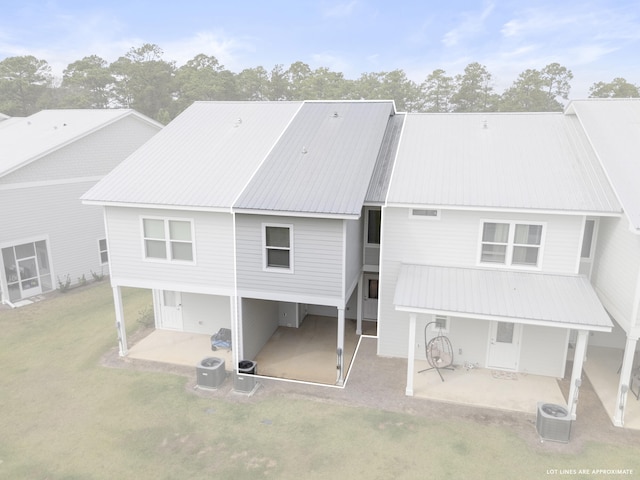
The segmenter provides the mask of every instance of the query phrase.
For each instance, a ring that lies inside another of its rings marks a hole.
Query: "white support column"
[[[340,386],[344,385],[344,351],[345,329],[345,312],[344,308],[338,308],[338,320],[337,343],[337,378],[336,385]]]
[[[573,364],[568,401],[568,409],[573,420],[575,420],[578,400],[579,391],[582,381],[582,372],[588,339],[588,330],[579,330],[578,333],[574,355]]]
[[[234,372],[243,356],[243,347],[242,324],[241,320],[242,318],[242,298],[235,296],[230,296],[231,319],[232,331],[232,355],[234,364],[233,367]]]
[[[128,354],[128,348],[126,335],[126,331],[121,291],[119,286],[112,286],[116,318],[116,324],[119,346],[119,356],[125,356]]]
[[[613,425],[620,427],[624,426],[624,421],[625,409],[630,383],[631,374],[636,346],[638,339],[637,337],[633,337],[628,335],[625,348],[622,365],[620,372],[620,378],[616,400],[616,406],[613,421]]]
[[[357,288],[357,314],[356,335],[362,335],[363,305],[363,274],[361,271],[359,278]]]
[[[416,320],[417,314],[415,313],[410,313],[409,320],[409,336],[408,347],[407,370],[407,379],[405,395],[409,396],[413,396],[413,381],[414,375],[415,353]]]

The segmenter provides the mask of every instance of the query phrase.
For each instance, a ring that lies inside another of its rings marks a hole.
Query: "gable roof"
[[[171,207],[211,208],[228,209],[264,159],[301,106],[301,102],[196,102],[177,117],[161,131],[117,167],[82,197],[85,202],[152,205]]]
[[[401,141],[387,198],[388,204],[413,204],[429,206],[449,206],[453,207],[620,213],[620,206],[588,141],[576,119],[559,113],[481,113],[456,114],[437,113],[433,114],[407,114]]]
[[[60,110],[44,110],[27,117],[12,117],[0,122],[0,176],[10,173],[28,164],[37,159],[69,144],[113,122],[130,115],[134,115],[161,128],[160,124],[130,109],[62,109]]]
[[[356,216],[360,215],[369,183],[390,117],[395,113],[393,101],[310,101],[305,103],[234,205],[238,211],[251,211],[258,210],[264,213]]]
[[[582,125],[620,201],[632,227],[636,232],[640,234],[640,190],[637,183],[640,178],[640,98],[633,99],[593,99],[573,101],[567,106],[566,113],[570,116],[576,116]]]

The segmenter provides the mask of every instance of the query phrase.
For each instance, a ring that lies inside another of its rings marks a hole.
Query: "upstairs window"
[[[292,226],[288,225],[264,225],[264,260],[265,269],[270,269],[286,271],[292,271],[293,267],[292,260]]]
[[[188,220],[162,219],[153,218],[143,218],[143,225],[144,249],[145,258],[150,259],[184,262],[193,262],[194,258],[193,241],[192,222]]]
[[[480,263],[535,267],[538,266],[542,244],[542,236],[543,226],[539,224],[524,224],[512,222],[484,222],[482,231]]]

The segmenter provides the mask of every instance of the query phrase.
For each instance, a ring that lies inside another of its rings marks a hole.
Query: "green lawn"
[[[266,396],[246,402],[207,399],[190,393],[185,387],[186,379],[181,376],[102,367],[98,359],[117,344],[110,287],[105,283],[59,295],[41,303],[0,313],[0,479],[248,479],[263,478],[286,479],[340,478],[391,479],[496,479],[565,477],[600,478],[596,475],[560,475],[561,471],[582,468],[635,468],[635,475],[640,475],[640,454],[636,445],[622,448],[593,443],[578,456],[534,452],[509,430],[456,419],[438,421],[416,416],[295,399]],[[125,313],[130,331],[138,326],[132,320],[151,302],[149,292],[133,289],[124,291]]]

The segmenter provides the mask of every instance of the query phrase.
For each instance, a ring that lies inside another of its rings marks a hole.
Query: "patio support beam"
[[[616,426],[620,427],[624,426],[624,411],[626,404],[630,382],[632,367],[638,338],[628,334],[620,373],[620,378],[616,400],[616,406],[614,411],[613,424]]]
[[[585,330],[579,330],[574,354],[573,365],[568,401],[568,408],[573,420],[575,420],[578,400],[579,389],[582,382],[582,376],[583,364],[586,352],[589,331]]]
[[[409,396],[413,396],[414,392],[413,391],[414,366],[415,360],[415,348],[416,326],[416,321],[417,313],[410,313],[409,320],[409,336],[408,347],[407,370],[407,378],[405,395]]]
[[[338,308],[337,350],[337,378],[336,385],[340,386],[344,386],[344,352],[345,330],[345,312],[344,308]]]
[[[363,311],[362,313],[363,305],[363,273],[361,272],[358,280],[357,289],[357,307],[356,330],[356,335],[362,335],[362,327]]]
[[[116,318],[115,322],[117,331],[119,346],[119,356],[126,356],[128,353],[128,349],[124,319],[124,315],[121,291],[119,286],[112,286]]]

